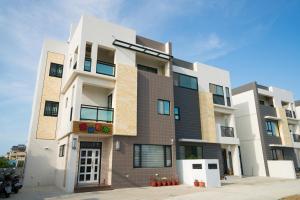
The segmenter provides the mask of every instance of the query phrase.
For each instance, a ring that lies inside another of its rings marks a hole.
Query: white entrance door
[[[100,161],[100,149],[80,149],[79,169],[78,174],[78,183],[81,184],[94,183],[98,183],[100,174],[99,175]]]

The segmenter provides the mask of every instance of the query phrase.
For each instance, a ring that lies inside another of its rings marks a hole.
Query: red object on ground
[[[205,182],[201,181],[199,183],[200,188],[201,187],[205,187]]]

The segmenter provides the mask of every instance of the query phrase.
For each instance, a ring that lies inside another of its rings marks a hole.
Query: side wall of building
[[[47,76],[49,76],[50,63],[53,62],[64,65],[64,57],[67,50],[67,43],[49,40],[44,43],[40,60],[36,83],[35,94],[33,102],[32,111],[27,148],[27,156],[25,168],[24,186],[54,185],[56,169],[56,159],[58,154],[57,143],[55,140],[56,134],[57,119],[50,119],[50,124],[46,123],[48,120],[44,119],[44,110],[45,100],[60,101],[59,90],[60,92],[60,84],[61,80],[53,80]],[[56,88],[52,88],[55,84]]]
[[[112,184],[115,187],[126,187],[130,186],[134,187],[141,186],[145,186],[149,184],[150,177],[154,177],[156,173],[161,177],[176,178],[176,163],[175,142],[174,118],[173,109],[174,105],[173,92],[173,82],[172,78],[158,75],[142,71],[138,71],[137,115],[137,136],[113,136]],[[158,168],[133,168],[133,152],[134,144],[145,144],[168,145],[172,145],[172,167]],[[159,115],[157,112],[157,99],[170,100],[170,115]],[[120,143],[120,150],[116,150],[115,146],[118,140]],[[136,115],[136,113],[130,113],[129,111],[128,115]]]
[[[243,171],[244,175],[249,176],[266,176],[265,164],[264,160],[262,144],[259,127],[256,106],[254,91],[250,90],[233,96],[233,103],[236,109],[235,113],[237,133],[240,140],[241,152]]]

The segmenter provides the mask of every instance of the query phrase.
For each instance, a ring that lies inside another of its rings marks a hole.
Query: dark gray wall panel
[[[177,140],[181,138],[196,139],[202,139],[201,134],[200,117],[199,100],[199,96],[198,91],[193,90],[174,86],[174,96],[175,106],[177,106],[180,108],[180,112],[181,116],[180,120],[175,120],[175,126],[176,138]]]
[[[173,144],[171,140],[175,140],[175,125],[173,111],[174,102],[173,97],[173,83],[172,78],[162,76],[150,73],[151,72],[138,71],[138,92],[137,107],[138,105],[137,114],[137,137],[127,136],[114,136],[113,139],[114,143],[113,150],[112,179],[112,186],[116,188],[123,187],[127,187],[146,186],[149,182],[150,177],[158,174],[162,177],[176,177],[176,161],[175,142]],[[172,145],[172,159],[173,163],[172,167],[166,168],[133,168],[133,144],[153,144]],[[171,104],[171,115],[167,116],[159,115],[157,112],[157,99],[162,99],[169,100]],[[120,151],[115,151],[115,145],[116,141],[120,141],[121,146]],[[129,115],[136,113],[128,113]]]

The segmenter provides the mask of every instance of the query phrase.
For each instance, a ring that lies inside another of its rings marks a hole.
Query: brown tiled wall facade
[[[176,171],[175,134],[175,129],[173,109],[174,105],[173,94],[173,82],[172,78],[162,76],[154,74],[148,72],[138,71],[138,94],[137,103],[138,107],[137,112],[137,136],[113,136],[113,148],[112,171],[112,185],[114,188],[125,187],[131,187],[144,186],[148,185],[150,177],[158,174],[162,177],[172,178],[177,176]],[[133,144],[149,144],[172,145],[172,167],[162,168],[133,168]],[[171,115],[159,115],[157,112],[157,100],[159,99],[170,100],[170,105]],[[117,151],[115,147],[116,141],[120,141],[120,149]],[[128,113],[128,115],[134,114],[136,113]]]

